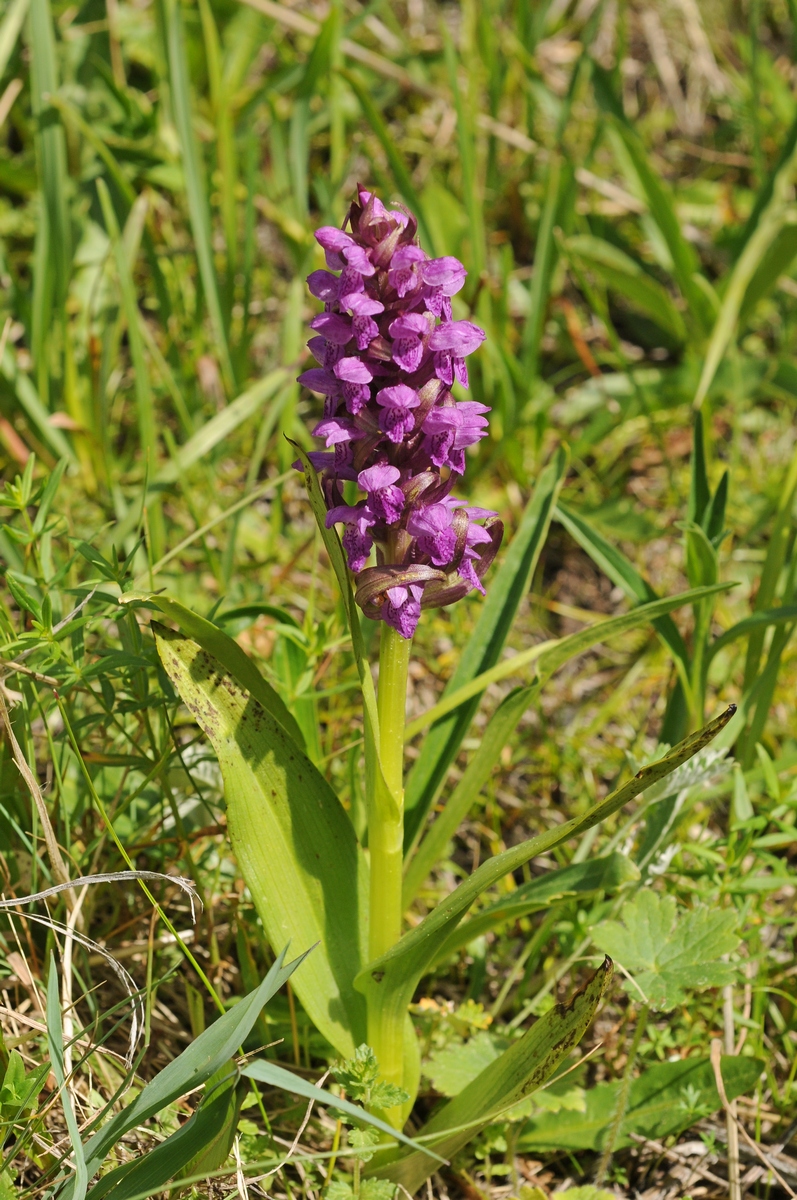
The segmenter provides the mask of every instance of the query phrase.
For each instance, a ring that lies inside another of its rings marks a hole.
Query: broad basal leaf
[[[249,693],[274,717],[303,749],[304,742],[300,728],[280,696],[263,677],[255,664],[238,643],[215,624],[191,610],[174,598],[164,593],[128,593],[123,598],[122,603],[142,602],[158,610],[177,625],[183,634],[191,638],[217,659],[232,678]]]
[[[218,757],[224,781],[230,837],[240,868],[272,946],[291,944],[302,950],[320,943],[293,986],[312,1022],[340,1053],[349,1058],[366,1035],[365,1002],[351,982],[367,957],[368,867],[348,817],[326,780],[268,712],[230,679],[220,664],[195,642],[159,627],[155,629],[160,658],[177,691],[209,738]]]
[[[667,1011],[684,1002],[689,989],[697,990],[731,983],[735,975],[734,967],[721,960],[721,956],[735,951],[739,942],[736,926],[737,915],[734,909],[711,909],[701,905],[678,917],[676,900],[670,896],[660,896],[650,888],[645,888],[622,908],[619,921],[607,921],[598,926],[593,936],[597,948],[609,954],[631,974],[638,989],[655,1010]]]

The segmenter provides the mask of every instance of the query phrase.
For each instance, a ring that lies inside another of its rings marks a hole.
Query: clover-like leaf
[[[721,958],[737,949],[736,915],[733,909],[713,910],[701,905],[679,916],[675,898],[660,895],[651,889],[645,889],[622,907],[619,921],[605,921],[594,931],[593,939],[597,947],[606,953],[630,974],[637,990],[654,1009],[668,1011],[685,1001],[688,991],[723,986],[733,981],[736,969]]]

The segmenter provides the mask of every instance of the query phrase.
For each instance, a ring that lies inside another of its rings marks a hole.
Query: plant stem
[[[616,1107],[609,1133],[598,1166],[595,1179],[598,1188],[603,1184],[611,1162],[613,1152],[622,1128],[627,1109],[634,1067],[639,1048],[647,1023],[650,1011],[650,1005],[645,1003],[640,1010],[635,1031],[628,1054],[618,1095]]]
[[[401,934],[403,851],[403,759],[406,693],[410,643],[384,623],[381,632],[378,703],[380,755],[383,775],[389,795],[381,797],[379,785],[369,810],[369,841],[371,864],[370,907],[370,956],[372,960],[383,954],[397,942]]]
[[[382,777],[375,782],[374,795],[369,797],[370,899],[369,927],[369,949],[371,962],[388,951],[401,937],[403,865],[403,758],[406,692],[410,642],[384,623],[381,631],[378,691],[379,743]],[[405,1013],[388,1013],[383,1005],[368,1007],[368,1040],[379,1062],[381,1078],[400,1086],[403,1082]],[[393,1110],[384,1117],[392,1123],[401,1122],[400,1110]]]

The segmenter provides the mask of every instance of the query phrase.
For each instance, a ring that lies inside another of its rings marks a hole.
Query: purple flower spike
[[[417,222],[410,212],[387,209],[376,196],[360,187],[342,228],[324,227],[315,232],[329,270],[315,270],[308,278],[309,291],[325,305],[310,325],[315,334],[307,345],[320,366],[303,372],[298,381],[325,398],[323,419],[314,427],[313,436],[324,439],[327,450],[309,455],[319,473],[328,505],[327,526],[343,524],[342,542],[351,571],[357,576],[356,600],[368,617],[384,621],[407,639],[412,637],[423,609],[451,604],[472,590],[485,591],[482,580],[500,545],[502,525],[490,510],[467,506],[450,494],[453,481],[465,471],[466,450],[486,435],[488,407],[479,402],[456,399],[450,388],[469,385],[465,358],[478,349],[486,335],[471,320],[452,320],[452,298],[462,289],[467,272],[459,261],[451,256],[430,259],[417,242]],[[342,482],[355,481],[363,498],[353,504],[343,504]],[[366,565],[375,549],[376,566]]]

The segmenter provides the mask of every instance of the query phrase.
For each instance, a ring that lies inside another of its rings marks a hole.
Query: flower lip
[[[399,384],[384,388],[377,392],[376,397],[377,403],[384,407],[409,409],[418,407],[420,403],[420,398],[415,390],[404,384]]]
[[[463,286],[467,273],[462,263],[453,256],[445,256],[440,258],[428,260],[421,269],[422,280],[428,285],[440,289],[445,296],[451,296],[457,293]]]
[[[330,303],[337,299],[339,290],[339,278],[328,271],[320,269],[311,273],[307,278],[308,288],[312,295],[325,302]]]
[[[340,391],[340,382],[334,375],[322,368],[310,368],[299,376],[297,381],[308,389],[323,395],[337,395]]]
[[[368,384],[373,378],[373,373],[366,363],[356,356],[350,356],[341,359],[334,365],[334,374],[340,380],[351,383],[362,384]]]
[[[434,329],[430,338],[430,348],[437,351],[448,351],[458,356],[463,357],[475,351],[484,340],[486,336],[483,330],[472,322],[463,320],[457,321],[445,322]]]
[[[341,306],[351,311],[354,316],[372,316],[384,311],[384,304],[362,292],[353,292],[340,298]]]
[[[401,314],[391,322],[388,328],[389,335],[394,338],[402,338],[426,335],[430,329],[429,323],[422,314],[416,313]]]
[[[320,333],[328,341],[341,346],[346,344],[352,338],[352,330],[351,319],[332,312],[325,312],[316,316],[310,324],[310,328]]]
[[[361,471],[357,477],[359,486],[366,492],[374,492],[395,484],[400,479],[400,472],[398,468],[389,464],[379,464]]]

